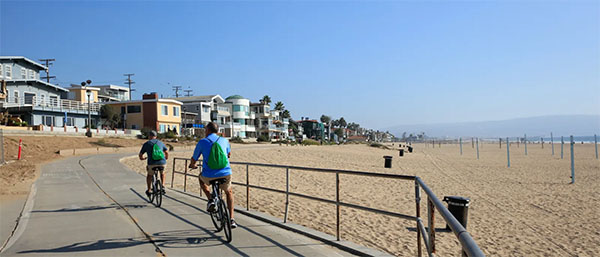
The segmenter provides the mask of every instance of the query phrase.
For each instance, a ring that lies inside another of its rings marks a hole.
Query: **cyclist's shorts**
[[[153,176],[155,171],[153,170],[152,169],[156,167],[160,167],[162,166],[163,168],[163,173],[166,166],[166,165],[147,165],[147,173],[149,176]]]
[[[218,179],[225,178],[226,180],[227,181],[223,184],[220,184],[220,188],[223,190],[227,190],[230,188],[231,184],[231,175],[227,175],[227,176],[213,178],[205,177],[201,175],[199,178],[199,180],[203,183],[207,185],[210,185],[210,181]]]

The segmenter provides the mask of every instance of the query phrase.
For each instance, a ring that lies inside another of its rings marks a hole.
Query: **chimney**
[[[156,92],[150,92],[152,93],[144,94],[143,95],[143,99],[158,99],[158,96]]]

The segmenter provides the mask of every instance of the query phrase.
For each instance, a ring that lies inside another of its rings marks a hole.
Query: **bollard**
[[[19,140],[18,153],[18,160],[21,160],[22,146],[22,139]]]
[[[598,148],[597,137],[595,133],[594,135],[595,149],[596,159],[598,159]]]
[[[506,150],[507,148],[507,166],[510,167],[510,154],[509,150],[510,146],[509,139],[507,136],[506,140],[507,144]]]
[[[502,142],[502,138],[499,138],[499,146],[500,150],[501,148],[502,143],[501,145]]]
[[[524,137],[524,141],[525,155],[527,155],[527,138],[525,133]]]
[[[404,149],[399,149],[399,155],[401,158],[404,154]]]
[[[553,138],[553,134],[551,131],[551,144],[552,152],[552,156],[554,156],[554,151]]]
[[[390,156],[384,156],[383,158],[385,159],[384,163],[384,167],[387,168],[391,168],[392,166],[392,158],[394,157]]]
[[[460,150],[460,154],[462,155],[463,154],[462,147],[462,138],[459,138]]]
[[[408,146],[408,152],[411,153],[413,152],[413,150],[412,146]]]
[[[542,137],[541,140],[541,148],[544,149],[544,141]]]
[[[563,159],[564,147],[564,139],[562,135],[561,137],[561,159]]]
[[[479,145],[478,138],[476,138],[476,142],[477,152],[477,158],[479,161]]]
[[[574,183],[575,181],[574,161],[574,142],[572,134],[570,137],[571,144],[570,142],[571,158],[571,179],[572,179],[571,183]]]

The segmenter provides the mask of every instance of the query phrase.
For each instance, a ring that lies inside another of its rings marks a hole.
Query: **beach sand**
[[[600,162],[595,157],[593,144],[575,144],[576,184],[570,184],[570,155],[568,144],[565,145],[564,159],[560,159],[560,145],[555,143],[555,156],[551,155],[551,145],[529,144],[527,157],[523,145],[511,145],[511,168],[507,167],[505,145],[500,150],[497,144],[480,144],[480,160],[470,144],[464,144],[462,157],[457,144],[435,145],[414,144],[415,152],[398,158],[398,151],[375,148],[363,144],[334,146],[233,145],[232,161],[254,162],[399,174],[420,176],[439,198],[451,195],[467,197],[471,199],[467,229],[484,252],[490,256],[596,256],[600,251],[600,221],[599,208]],[[348,208],[341,207],[341,238],[400,256],[416,256],[415,222]],[[414,182],[347,175],[340,175],[340,201],[362,205],[415,216]],[[335,235],[335,205],[290,196],[289,221]],[[290,191],[335,200],[335,175],[299,170],[290,170]],[[255,189],[250,189],[250,208],[283,218],[285,195]],[[249,174],[250,184],[285,190],[285,169],[250,167]],[[437,232],[436,237],[436,252],[442,256],[460,256],[459,242],[451,232]],[[126,165],[140,173],[144,173],[144,163],[133,157],[122,159]],[[245,183],[245,166],[233,165],[233,181]],[[236,205],[246,206],[246,189],[235,185]],[[198,181],[192,178],[187,181],[187,191],[198,192]],[[394,156],[392,169],[383,169],[384,155]],[[426,223],[426,195],[422,191],[421,214]],[[436,212],[436,229],[442,229],[446,226],[443,218]],[[175,175],[174,187],[183,188],[183,175]],[[190,158],[191,152],[174,152],[171,156]],[[172,166],[169,160],[166,185],[170,187]],[[182,161],[177,170],[184,170]]]

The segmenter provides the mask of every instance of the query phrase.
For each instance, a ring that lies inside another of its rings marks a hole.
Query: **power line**
[[[194,91],[191,89],[185,89],[187,90],[183,90],[186,94],[187,97],[191,96],[192,94],[190,93]]]
[[[136,74],[124,74],[124,76],[127,76],[127,80],[124,82],[129,85],[129,100],[133,99],[132,98],[132,93],[133,89],[132,91],[131,86],[133,84],[135,84],[135,82],[131,80],[131,76],[133,76]]]
[[[41,77],[41,79],[46,79],[48,84],[49,83],[51,78],[56,78],[56,76],[50,76],[49,67],[51,65],[53,65],[53,63],[50,63],[55,61],[55,59],[39,59],[39,61],[45,62],[46,69],[46,73],[47,73],[45,77]]]
[[[175,92],[176,99],[178,96],[179,98],[179,92],[182,88],[182,86],[172,86],[172,88]]]

